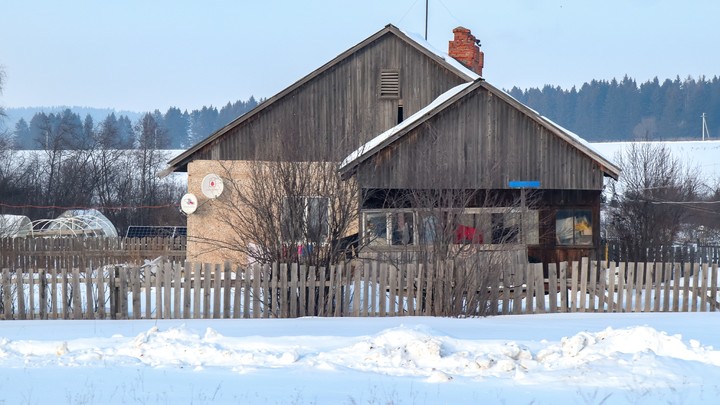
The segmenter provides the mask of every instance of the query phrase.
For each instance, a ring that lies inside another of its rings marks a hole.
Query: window
[[[328,213],[329,203],[329,199],[325,197],[286,197],[283,202],[281,218],[281,230],[283,241],[300,242],[316,242],[325,241],[329,234]]]
[[[492,244],[514,243],[518,243],[521,224],[521,217],[520,212],[511,212],[507,213],[491,213],[492,233]]]
[[[481,244],[486,243],[484,230],[487,228],[487,215],[480,213],[468,213],[466,212],[461,214],[454,219],[449,218],[449,223],[457,223],[454,227],[454,244]]]
[[[391,245],[409,245],[414,244],[414,232],[415,228],[414,223],[414,216],[412,212],[397,212],[388,214],[390,219],[389,224],[391,232]]]
[[[592,214],[591,210],[558,210],[556,216],[556,236],[558,245],[592,245],[593,241],[592,232]]]
[[[380,73],[380,86],[379,93],[381,98],[396,99],[400,97],[399,69],[383,69]]]
[[[519,210],[507,208],[470,208],[461,211],[455,210],[409,210],[363,211],[363,232],[367,244],[375,246],[429,245],[439,242],[453,244],[495,244],[516,243],[539,244],[539,213],[535,210],[528,210],[524,214]]]
[[[366,238],[366,244],[377,246],[395,246],[410,245],[414,244],[415,238],[415,218],[413,212],[407,211],[395,211],[391,212],[370,212],[364,214],[364,234]]]

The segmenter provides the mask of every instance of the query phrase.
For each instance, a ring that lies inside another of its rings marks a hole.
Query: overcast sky
[[[319,0],[257,1],[223,0],[202,1],[138,0],[106,1],[6,0],[0,3],[0,63],[6,72],[5,85],[0,104],[6,107],[72,105],[139,111],[166,110],[171,105],[190,110],[211,104],[217,106],[240,99],[269,97],[390,23],[408,32],[424,34],[425,0]],[[626,74],[641,82],[657,78],[715,76],[720,68],[717,24],[720,17],[720,1],[682,0],[430,0],[428,41],[444,52],[456,26],[468,27],[481,40],[485,58],[484,78],[499,88],[538,87],[548,84],[569,88],[594,79],[622,78]]]

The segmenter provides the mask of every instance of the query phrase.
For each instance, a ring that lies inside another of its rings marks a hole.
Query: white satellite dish
[[[223,181],[221,177],[212,173],[205,176],[202,181],[201,186],[201,190],[203,194],[207,197],[212,199],[216,198],[221,195],[224,189]]]
[[[189,215],[195,212],[198,206],[198,201],[195,195],[191,193],[186,193],[181,199],[181,209],[184,213]]]

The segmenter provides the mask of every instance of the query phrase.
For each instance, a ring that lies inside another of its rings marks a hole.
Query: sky
[[[425,0],[276,0],[254,1],[224,0],[203,1],[159,0],[96,1],[92,0],[4,0],[0,6],[0,63],[6,74],[0,104],[6,108],[67,105],[135,111],[167,110],[171,106],[192,110],[207,105],[221,106],[231,101],[270,97],[390,23],[405,31],[425,35]],[[594,79],[609,80],[627,75],[641,82],[657,78],[714,77],[720,62],[716,39],[720,2],[712,0],[582,0],[429,0],[428,42],[445,52],[454,27],[465,26],[481,41],[485,56],[484,79],[502,89],[540,87],[548,84],[569,89]]]

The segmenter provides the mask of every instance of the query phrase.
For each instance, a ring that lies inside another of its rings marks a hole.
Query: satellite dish
[[[186,193],[181,199],[181,210],[186,214],[191,214],[195,212],[198,206],[198,202],[196,196],[191,193]]]
[[[203,194],[207,197],[212,199],[216,198],[221,195],[224,189],[223,181],[221,177],[212,173],[205,176],[202,181],[201,186],[201,190]]]

